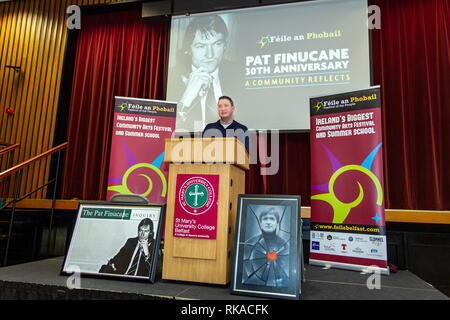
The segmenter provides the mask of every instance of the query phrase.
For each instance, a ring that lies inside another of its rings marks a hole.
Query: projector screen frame
[[[244,4],[237,6],[230,5],[212,9],[213,10],[191,10],[188,12],[180,13],[173,13],[170,17],[168,24],[169,31],[167,41],[168,44],[166,48],[165,79],[164,89],[165,97],[167,97],[168,83],[169,62],[170,52],[171,30],[173,18],[185,16],[208,14],[223,14],[231,11],[240,10],[251,10],[255,8],[268,7],[275,7],[295,5],[300,3],[329,2],[339,2],[334,0],[301,0],[299,1],[273,2],[272,3]],[[363,88],[374,86],[373,72],[372,41],[372,29],[367,26],[368,40],[368,44],[369,78],[369,84],[365,86],[360,86]],[[257,129],[249,128],[249,132],[265,132],[269,134],[273,131],[279,133],[309,133],[311,129],[274,129],[270,128],[264,129]],[[181,132],[175,131],[175,137],[185,134],[195,135],[199,131],[186,131]],[[371,4],[372,0],[361,0],[366,2],[367,9]],[[172,3],[177,0],[171,0]]]

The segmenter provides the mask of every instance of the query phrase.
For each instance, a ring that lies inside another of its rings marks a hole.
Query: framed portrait
[[[68,275],[76,271],[85,276],[108,277],[148,281],[154,284],[165,211],[165,204],[137,204],[102,202],[80,202],[75,225],[67,253],[62,267],[61,274]]]
[[[235,248],[233,260],[231,283],[231,293],[238,294],[283,299],[299,299],[301,286],[301,280],[303,269],[303,260],[301,240],[300,196],[272,195],[258,195],[240,194],[238,198],[238,209],[236,225]]]

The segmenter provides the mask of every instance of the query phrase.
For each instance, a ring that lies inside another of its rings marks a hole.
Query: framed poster
[[[81,275],[143,280],[154,283],[165,210],[165,204],[138,204],[102,202],[80,202],[76,221],[69,248],[64,261],[61,274],[66,275],[71,274],[74,269],[79,271]]]
[[[235,249],[231,281],[231,292],[236,294],[260,296],[284,299],[299,299],[300,291],[300,278],[302,271],[300,201],[300,196],[272,195],[251,195],[245,194],[238,197],[238,209],[236,227]]]

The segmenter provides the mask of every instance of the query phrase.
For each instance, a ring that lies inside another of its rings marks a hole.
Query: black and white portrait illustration
[[[289,287],[290,233],[289,227],[291,211],[291,207],[285,206],[249,205],[247,209],[247,227],[245,231],[245,242],[240,244],[244,246],[244,257],[243,261],[244,269],[242,275],[242,283],[264,285],[278,287]]]
[[[164,218],[165,206],[160,204],[139,205],[135,204],[120,204],[105,202],[88,202],[80,203],[76,222],[61,274],[67,274],[71,267],[77,267],[82,275],[104,277],[123,278],[154,282],[162,230],[162,222]]]
[[[238,294],[273,297],[291,299],[299,299],[301,265],[300,196],[274,195],[252,195],[248,194],[238,196],[238,210],[236,226],[235,248],[231,284],[231,293]]]

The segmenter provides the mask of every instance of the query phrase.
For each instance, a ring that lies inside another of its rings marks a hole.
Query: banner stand
[[[151,203],[167,203],[167,188],[168,166],[163,163],[165,139],[170,138],[175,130],[176,112],[176,102],[116,96],[115,101],[111,145],[110,161],[107,192],[107,200],[117,194],[138,194],[145,198]]]
[[[367,89],[325,96],[310,98],[311,144],[311,213],[310,264],[315,265],[353,270],[388,274],[386,232],[384,204],[383,166],[380,86]]]

